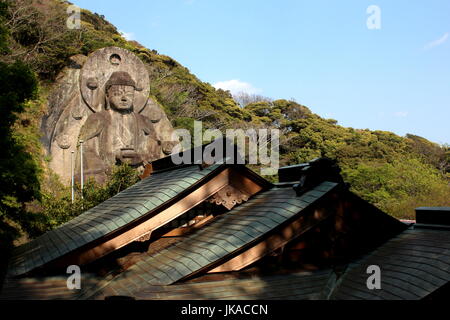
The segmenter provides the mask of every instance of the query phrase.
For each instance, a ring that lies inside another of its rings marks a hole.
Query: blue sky
[[[439,143],[450,143],[450,0],[413,1],[399,0],[346,0],[342,1],[258,0],[88,0],[71,0],[74,4],[102,15],[128,37],[151,49],[170,56],[185,66],[202,81],[236,90],[244,90],[272,98],[293,98],[323,117],[336,119],[343,126],[391,131],[401,135],[413,133]],[[366,12],[369,5],[376,5],[380,10],[381,29],[369,29],[366,22],[372,16]]]

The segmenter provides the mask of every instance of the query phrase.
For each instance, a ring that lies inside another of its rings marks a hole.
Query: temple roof
[[[151,179],[145,179],[57,228],[16,249],[10,261],[9,275],[13,276],[26,273],[83,246],[118,230],[128,224],[150,214],[160,206],[175,198],[184,192],[188,192],[197,183],[219,169],[220,165],[216,165],[203,169],[198,164],[172,170],[168,170],[153,174]]]
[[[187,237],[182,241],[140,261],[130,268],[121,276],[117,277],[111,285],[115,287],[119,286],[126,287],[133,292],[146,285],[168,285],[206,269],[210,269],[219,265],[229,257],[245,250],[250,246],[255,246],[258,241],[269,233],[295,216],[304,213],[306,209],[336,187],[335,183],[325,182],[298,198],[292,189],[273,188],[254,197],[244,204],[212,221],[208,226]],[[314,223],[319,222],[322,218],[318,216]]]
[[[435,223],[444,221],[430,216],[426,224],[405,224],[390,216],[352,193],[340,177],[338,168],[327,161],[315,161],[299,166],[282,168],[283,183],[271,184],[254,173],[244,165],[217,164],[207,167],[203,165],[171,166],[165,159],[155,165],[156,171],[140,182],[56,229],[16,249],[12,258],[0,299],[103,299],[109,296],[126,296],[142,299],[408,299],[426,299],[448,286],[450,279],[450,228]],[[46,276],[42,271],[48,271],[80,261],[82,266],[105,259],[136,242],[149,243],[149,249],[138,256],[119,272],[113,270],[102,276],[83,268],[83,288],[79,291],[69,291],[66,286],[67,277],[63,275]],[[164,229],[178,218],[187,215],[203,203],[215,203],[214,211],[222,204],[223,210],[204,219],[196,229],[187,226]],[[287,259],[300,266],[293,270],[281,268],[273,274],[260,273],[272,257]],[[367,286],[367,268],[371,265],[378,265],[382,271],[382,290],[370,290]],[[155,234],[153,238],[141,239],[145,234]],[[420,218],[426,213],[419,212]]]

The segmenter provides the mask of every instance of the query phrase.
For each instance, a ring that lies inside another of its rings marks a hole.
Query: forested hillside
[[[130,50],[140,57],[147,67],[151,78],[151,95],[164,108],[176,128],[191,128],[194,120],[202,120],[204,128],[277,128],[281,130],[281,165],[288,165],[306,161],[322,156],[336,159],[341,167],[345,180],[351,184],[353,191],[385,211],[399,218],[413,218],[416,206],[450,206],[450,150],[448,146],[441,146],[412,134],[402,137],[390,132],[341,127],[334,119],[325,119],[314,113],[309,108],[294,101],[265,99],[240,106],[227,91],[217,90],[209,84],[201,81],[186,68],[173,59],[154,50],[145,48],[137,42],[125,40],[103,16],[83,10],[81,29],[69,30],[66,26],[68,2],[55,0],[0,0],[0,78],[2,85],[0,89],[2,147],[0,209],[0,235],[2,239],[14,240],[19,234],[16,230],[22,230],[33,236],[52,228],[128,186],[136,181],[136,174],[126,167],[118,168],[105,186],[88,185],[85,202],[71,206],[68,190],[64,189],[46,165],[48,160],[40,144],[40,120],[47,111],[47,100],[60,71],[69,63],[70,57],[79,54],[86,55],[102,47],[117,46]]]

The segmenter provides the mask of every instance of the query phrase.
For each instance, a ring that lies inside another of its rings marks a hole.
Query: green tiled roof
[[[209,266],[214,266],[225,258],[230,257],[238,250],[250,245],[288,220],[299,214],[305,209],[317,201],[337,186],[337,183],[325,182],[298,197],[292,188],[272,188],[253,197],[245,203],[212,221],[206,228],[201,229],[180,242],[138,262],[123,274],[114,279],[108,287],[126,287],[131,292],[140,290],[144,285],[168,285],[173,283]]]
[[[10,261],[8,272],[10,276],[17,276],[28,272],[66,254],[91,242],[107,235],[145,215],[192,186],[220,167],[222,165],[215,165],[202,169],[196,165],[155,173],[150,177],[141,181],[129,188],[55,229],[16,249]]]
[[[417,300],[422,299],[436,290],[450,283],[450,232],[438,230],[419,229],[407,230],[388,241],[368,255],[350,265],[347,271],[332,292],[331,299],[346,300]],[[367,279],[369,275],[366,268],[371,265],[379,266],[381,271],[381,290],[370,290],[367,286]]]

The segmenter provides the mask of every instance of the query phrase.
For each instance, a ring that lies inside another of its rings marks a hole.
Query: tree
[[[233,93],[233,98],[241,107],[245,107],[249,104],[259,102],[271,102],[272,100],[270,98],[255,94],[251,94],[244,92],[241,91],[234,94]]]
[[[390,163],[379,161],[370,161],[362,162],[355,167],[351,168],[347,167],[343,168],[343,173],[345,180],[351,184],[352,190],[381,209],[399,218],[414,218],[414,209],[421,206],[450,206],[450,200],[448,196],[450,192],[450,187],[445,179],[439,171],[431,165],[425,163],[420,159],[414,158],[410,156],[399,156]]]
[[[103,202],[134,184],[139,180],[137,170],[125,163],[117,166],[114,166],[104,185],[100,185],[91,179],[85,184],[83,191],[83,198],[81,198],[81,192],[79,184],[76,187],[76,198],[73,204],[71,200],[71,192],[70,188],[65,188],[61,186],[61,192],[58,194],[48,191],[42,191],[42,199],[35,204],[35,213],[27,213],[27,220],[23,223],[28,234],[32,237],[36,237],[47,231],[51,230]]]
[[[419,154],[423,157],[425,161],[431,164],[438,169],[444,174],[450,169],[450,163],[447,158],[446,151],[449,148],[445,145],[441,146],[438,144],[431,142],[424,138],[419,136],[410,134],[406,134],[406,138],[410,141],[411,149],[415,152]]]
[[[0,0],[7,5],[8,9],[4,21],[4,23],[9,30],[8,45],[11,53],[1,58],[5,62],[12,62],[18,60],[22,61],[30,66],[35,71],[41,74],[52,73],[53,64],[60,58],[64,51],[70,52],[73,48],[61,44],[68,41],[60,41],[64,38],[78,36],[74,34],[81,31],[68,30],[66,26],[66,21],[67,17],[62,14],[65,7],[62,3],[50,1],[44,3],[34,0]]]
[[[7,13],[8,7],[6,3],[2,2],[0,2],[0,54],[4,54],[8,52],[7,39],[8,34],[8,30],[4,24]]]
[[[39,197],[39,191],[40,187],[38,178],[39,168],[32,157],[15,137],[12,128],[17,119],[17,115],[25,111],[26,100],[33,99],[36,95],[38,82],[35,75],[30,68],[21,62],[8,63],[0,62],[0,110],[1,114],[0,121],[0,148],[1,152],[0,163],[0,243],[4,250],[17,234],[11,224],[23,224],[26,217],[24,213],[25,209],[25,203]],[[9,34],[9,30],[4,27],[5,16],[8,8],[4,2],[0,2],[0,50],[9,51],[5,42]]]

